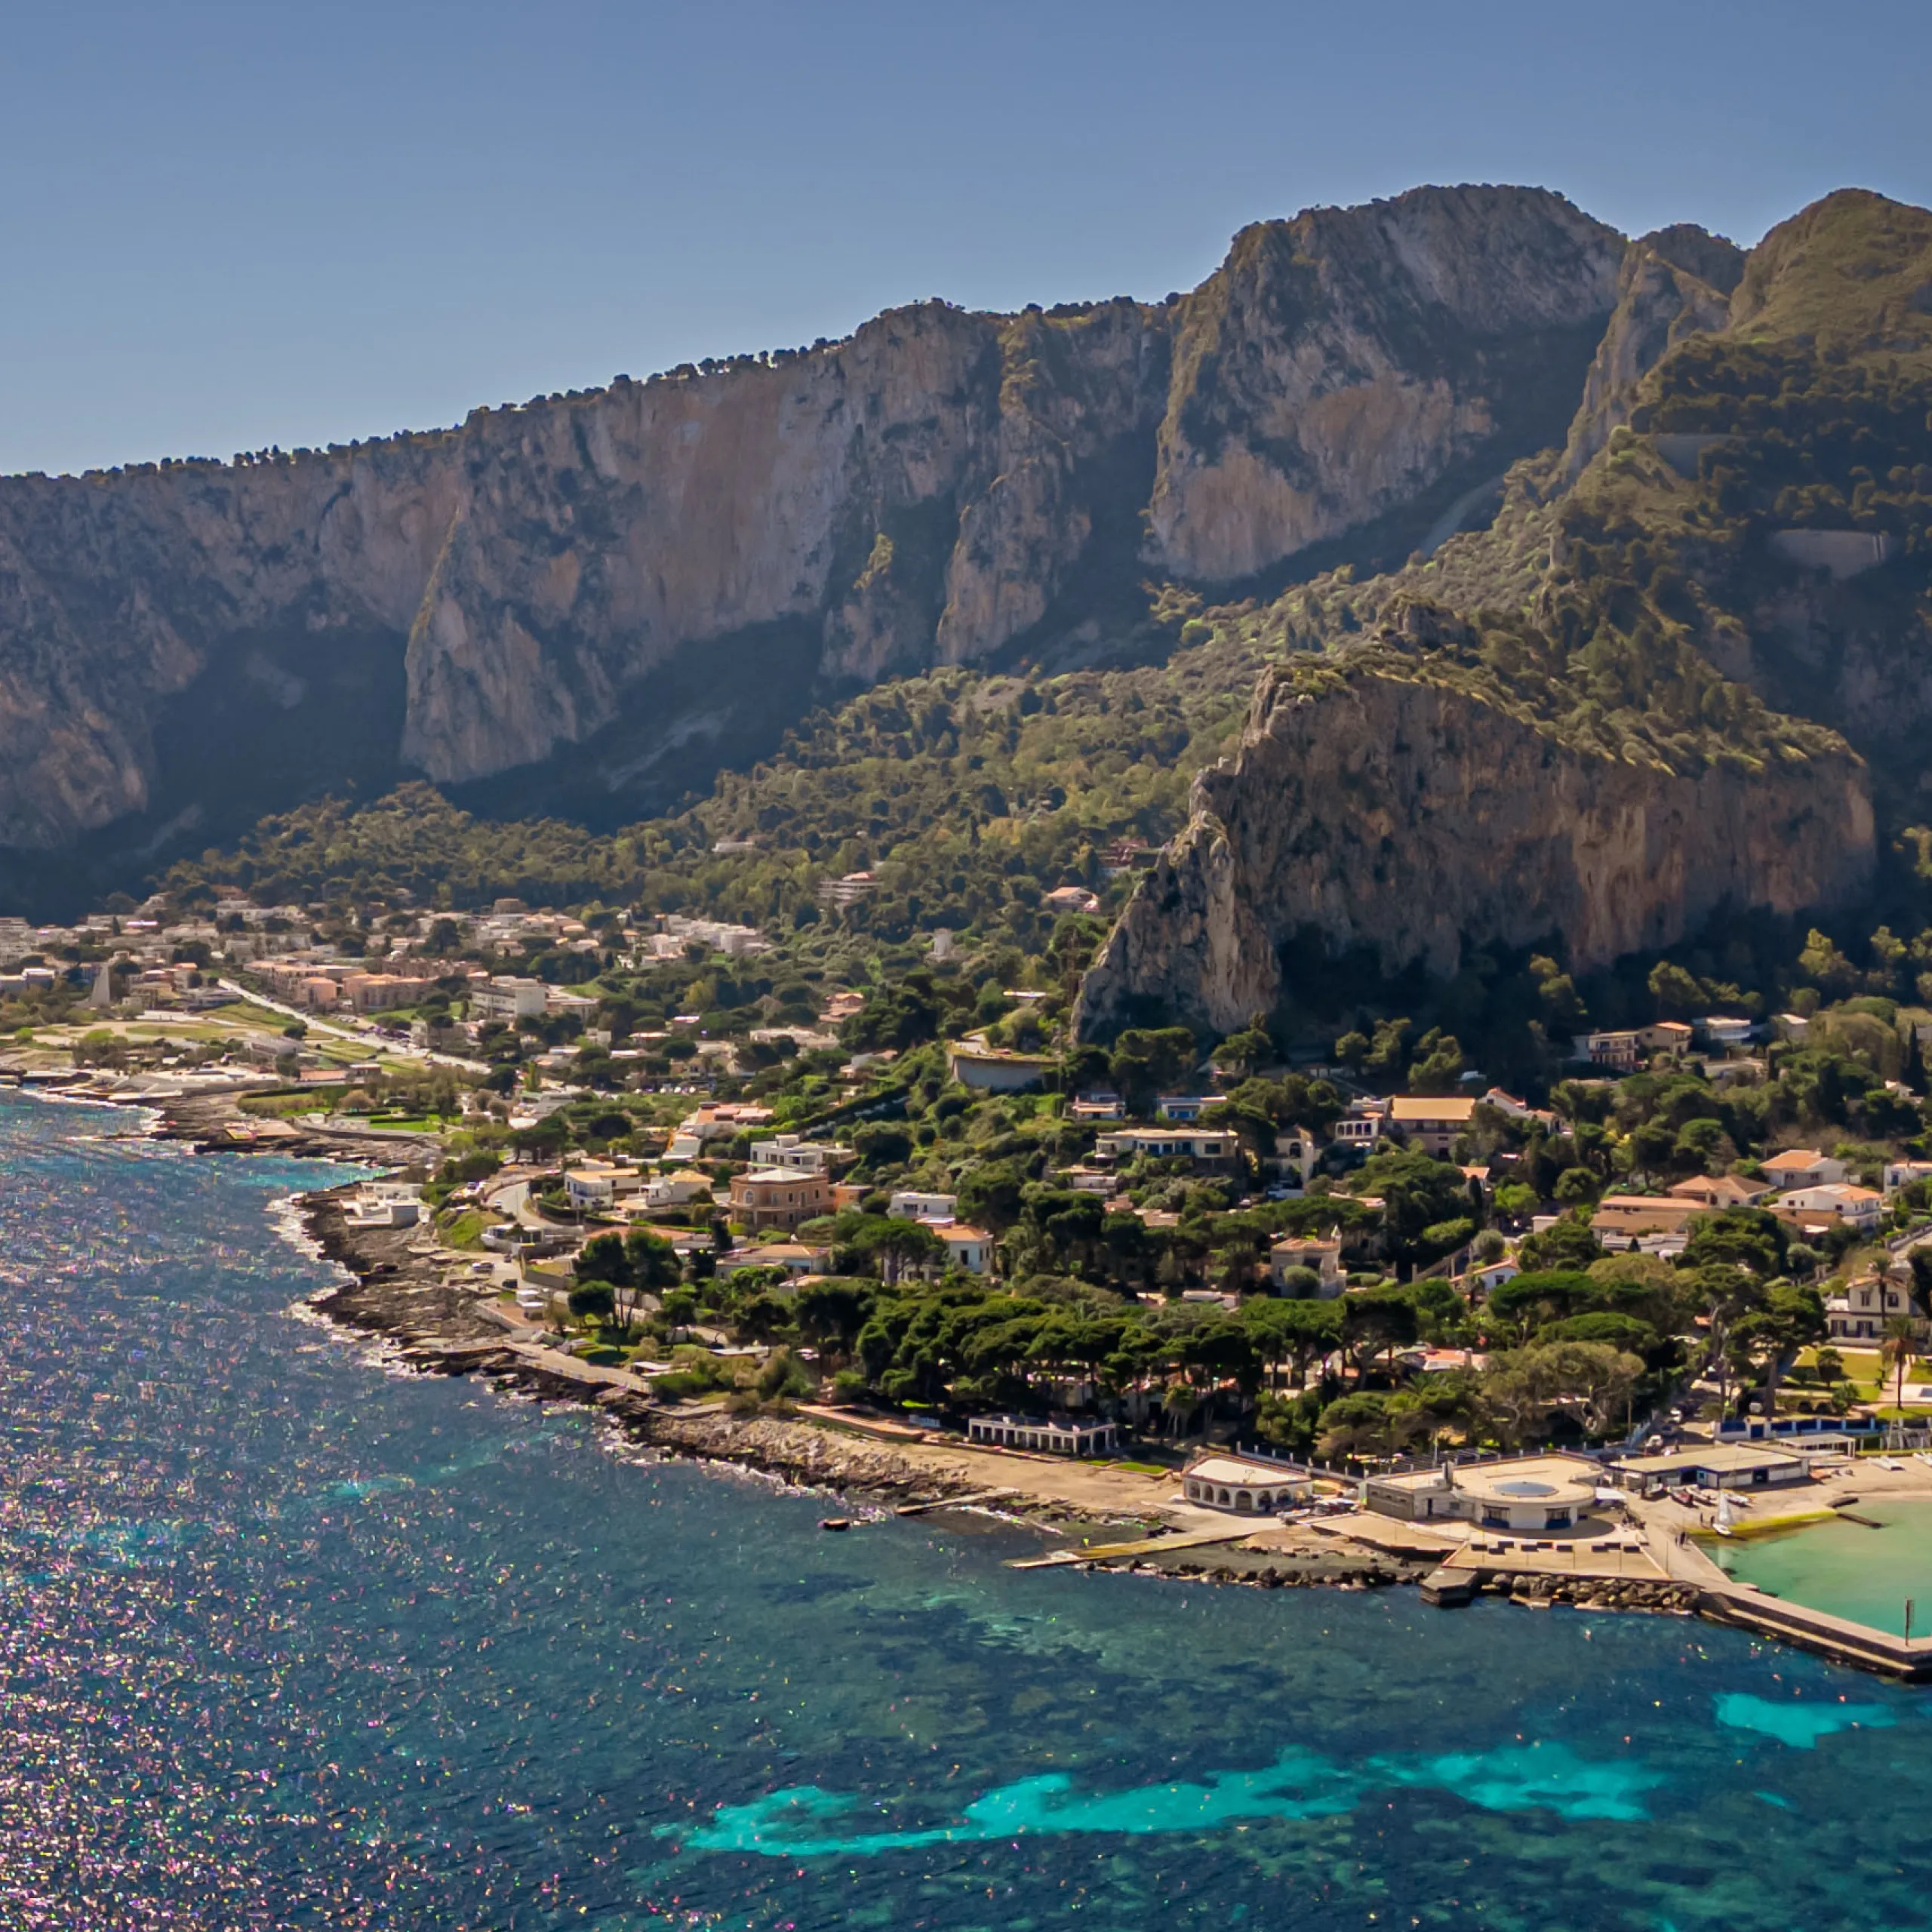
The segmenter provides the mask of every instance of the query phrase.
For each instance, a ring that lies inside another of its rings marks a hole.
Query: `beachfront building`
[[[1183,1473],[1183,1491],[1186,1500],[1198,1506],[1241,1513],[1268,1513],[1308,1500],[1313,1493],[1311,1479],[1284,1466],[1226,1455],[1209,1455],[1190,1463]]]
[[[1678,1487],[1740,1489],[1775,1486],[1807,1481],[1810,1468],[1805,1457],[1793,1451],[1772,1445],[1745,1443],[1712,1444],[1693,1442],[1683,1444],[1674,1452],[1620,1458],[1607,1464],[1607,1474],[1619,1486],[1648,1497]]]
[[[1118,1445],[1118,1425],[1110,1422],[1032,1417],[1011,1413],[972,1417],[968,1423],[968,1440],[975,1444],[1082,1457],[1115,1454]]]
[[[1483,1529],[1527,1535],[1573,1531],[1592,1511],[1602,1478],[1598,1463],[1586,1457],[1557,1453],[1395,1472],[1365,1481],[1364,1501],[1372,1512],[1405,1520],[1452,1519],[1472,1522]]]

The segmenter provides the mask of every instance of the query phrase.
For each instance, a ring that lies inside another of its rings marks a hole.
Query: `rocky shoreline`
[[[344,1278],[311,1300],[315,1312],[345,1333],[384,1345],[401,1364],[420,1374],[481,1375],[492,1384],[540,1400],[591,1407],[629,1442],[657,1454],[728,1467],[826,1494],[844,1508],[875,1514],[944,1508],[986,1497],[985,1478],[964,1465],[915,1458],[857,1433],[777,1414],[732,1414],[714,1404],[684,1405],[578,1375],[527,1341],[435,1254],[419,1247],[420,1229],[350,1228],[344,1205],[353,1183],[302,1195],[295,1204],[303,1231]],[[1070,1540],[1057,1560],[1078,1570],[1272,1589],[1314,1587],[1367,1590],[1420,1584],[1435,1564],[1333,1536],[1289,1551],[1199,1546],[1180,1537],[1171,1552],[1160,1549],[1147,1522],[1016,1492],[1001,1497],[997,1515],[1057,1539],[1104,1530],[1138,1546],[1133,1555],[1088,1554]],[[229,1124],[242,1117],[229,1096],[202,1096],[165,1103],[150,1131],[202,1152],[263,1152],[401,1166],[434,1154],[434,1143],[417,1144],[310,1125],[252,1147],[229,1137]],[[1694,1614],[1696,1588],[1678,1583],[1495,1572],[1482,1577],[1481,1592],[1531,1607]],[[1015,1466],[1016,1491],[1026,1472]]]

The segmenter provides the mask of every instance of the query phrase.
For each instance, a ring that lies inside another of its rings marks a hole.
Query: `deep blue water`
[[[298,1313],[325,1275],[274,1233],[273,1202],[326,1171],[289,1162],[195,1157],[118,1134],[126,1115],[0,1099],[0,1927],[1365,1927],[1898,1929],[1932,1925],[1932,1703],[1694,1622],[1420,1606],[1413,1594],[1270,1593],[1003,1567],[1035,1544],[1011,1532],[884,1522],[825,1537],[820,1502],[689,1468],[626,1460],[584,1417],[505,1401],[472,1383],[387,1376]]]

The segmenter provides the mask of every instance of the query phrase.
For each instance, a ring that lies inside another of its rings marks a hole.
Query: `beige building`
[[[1364,1485],[1367,1506],[1379,1513],[1410,1520],[1442,1518],[1470,1521],[1483,1528],[1526,1534],[1572,1531],[1592,1510],[1601,1476],[1598,1465],[1591,1458],[1559,1453],[1413,1470],[1367,1479]]]
[[[832,1211],[832,1186],[824,1177],[779,1170],[754,1170],[734,1176],[731,1184],[729,1199],[731,1215],[754,1230],[771,1228],[793,1231],[804,1222]]]
[[[1695,1200],[1663,1196],[1611,1195],[1601,1198],[1592,1217],[1591,1228],[1601,1240],[1625,1242],[1645,1234],[1682,1232],[1693,1219],[1708,1211]]]
[[[1233,1133],[1193,1128],[1125,1128],[1096,1137],[1095,1158],[1120,1160],[1142,1156],[1159,1158],[1186,1158],[1198,1167],[1213,1168],[1232,1166],[1238,1156],[1238,1138]]]
[[[1477,1101],[1473,1097],[1397,1096],[1390,1104],[1389,1124],[1400,1130],[1411,1142],[1438,1158],[1450,1153],[1457,1139],[1468,1131]]]
[[[1687,1201],[1700,1208],[1714,1211],[1735,1207],[1752,1204],[1763,1199],[1771,1190],[1763,1183],[1751,1182],[1734,1174],[1720,1177],[1698,1176],[1674,1184],[1667,1192],[1672,1198]]]
[[[1190,1463],[1183,1472],[1183,1492],[1186,1500],[1198,1506],[1242,1513],[1267,1513],[1309,1500],[1314,1492],[1311,1478],[1289,1466],[1226,1455],[1208,1455]]]
[[[1278,1291],[1284,1284],[1285,1275],[1292,1269],[1312,1269],[1320,1279],[1319,1298],[1331,1299],[1342,1294],[1346,1281],[1340,1260],[1340,1242],[1338,1235],[1327,1238],[1289,1237],[1274,1244],[1269,1251],[1270,1284]]]

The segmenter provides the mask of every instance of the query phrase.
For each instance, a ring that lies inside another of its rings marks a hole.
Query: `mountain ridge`
[[[930,303],[886,312],[841,343],[471,414],[461,427],[320,451],[0,483],[0,848],[55,852],[118,825],[125,853],[148,849],[177,817],[198,838],[337,784],[422,774],[442,784],[478,783],[559,758],[630,719],[597,776],[614,801],[655,810],[730,758],[739,693],[666,718],[651,679],[750,640],[736,685],[837,690],[928,664],[989,661],[1028,638],[1112,623],[1147,569],[1223,584],[1395,512],[1474,462],[1493,469],[1547,440],[1550,401],[1582,367],[1611,300],[1623,240],[1546,189],[1440,189],[1247,229],[1202,288],[1171,307],[1120,300],[1001,317]],[[251,743],[297,718],[303,755],[251,764]],[[697,751],[638,790],[627,780],[680,731]]]

